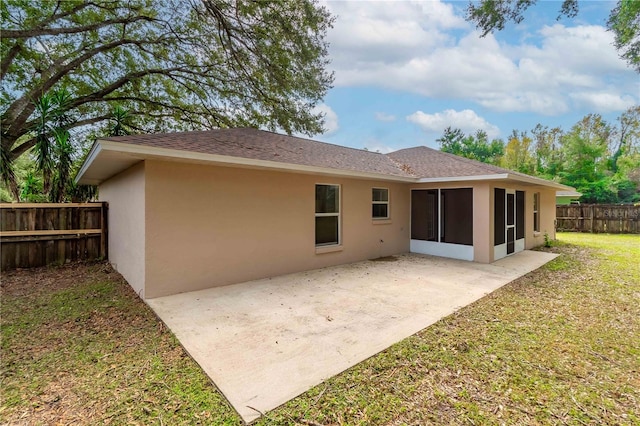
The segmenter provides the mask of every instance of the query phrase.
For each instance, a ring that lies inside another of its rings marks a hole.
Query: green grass
[[[256,424],[386,425],[425,424],[640,424],[640,237],[562,233],[550,248],[540,249],[561,254],[555,260],[383,352],[330,379],[261,418]],[[240,419],[172,336],[120,278],[102,264],[20,272],[2,277],[2,361],[0,423],[27,424],[77,423],[146,424],[196,424],[241,425]]]

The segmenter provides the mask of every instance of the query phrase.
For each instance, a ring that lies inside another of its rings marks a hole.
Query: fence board
[[[107,203],[62,203],[58,204],[48,203],[18,203],[14,204],[0,204],[0,269],[4,271],[17,268],[27,268],[78,260],[89,260],[108,257],[107,230]]]
[[[613,233],[640,234],[640,206],[636,205],[615,205],[593,204],[584,204],[580,205],[556,205],[556,229],[559,231],[565,231],[599,233]]]

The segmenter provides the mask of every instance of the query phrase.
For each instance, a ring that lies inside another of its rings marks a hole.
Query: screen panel
[[[505,208],[505,189],[495,188],[494,191],[494,245],[500,245],[505,243],[505,231],[506,227]]]
[[[441,228],[444,232],[442,242],[466,245],[473,245],[473,192],[472,188],[463,188],[461,189],[445,189],[441,190],[442,209]]]
[[[521,239],[525,238],[525,191],[516,191],[516,239]]]

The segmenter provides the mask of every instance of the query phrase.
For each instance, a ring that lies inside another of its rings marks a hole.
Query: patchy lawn
[[[447,424],[568,424],[640,424],[640,236],[566,234],[549,250],[563,254],[556,260],[305,393],[259,420],[258,424],[356,425]],[[174,338],[118,275],[104,264],[91,264],[2,273],[2,330],[0,423],[19,424],[242,424],[239,418]]]

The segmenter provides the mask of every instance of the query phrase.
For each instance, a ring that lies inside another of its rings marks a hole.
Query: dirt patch
[[[0,291],[3,296],[24,297],[34,298],[49,293],[78,286],[85,282],[102,279],[126,282],[107,262],[76,262],[58,266],[53,266],[28,269],[20,269],[2,272],[0,283]]]
[[[372,261],[377,262],[394,262],[398,261],[398,258],[394,256],[384,256],[386,257],[381,257],[373,259],[369,259]]]

